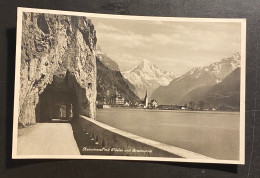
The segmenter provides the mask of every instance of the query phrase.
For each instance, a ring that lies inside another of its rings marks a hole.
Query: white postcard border
[[[142,16],[120,15],[101,14],[80,12],[66,11],[39,9],[30,8],[18,7],[17,14],[17,33],[16,48],[15,71],[15,80],[14,99],[13,122],[13,133],[12,158],[15,159],[99,159],[122,160],[129,160],[152,161],[158,161],[181,162],[208,163],[240,164],[245,164],[245,95],[246,73],[246,19],[230,18],[195,18],[173,17],[162,17]],[[78,16],[109,18],[117,19],[140,20],[167,21],[184,22],[236,22],[241,24],[241,60],[240,93],[240,147],[239,151],[240,153],[239,160],[230,160],[208,159],[197,159],[175,158],[153,157],[146,157],[124,156],[110,156],[88,155],[18,155],[17,152],[18,123],[19,111],[19,101],[20,79],[21,52],[22,24],[22,18],[23,12],[27,12],[44,13],[65,15]]]

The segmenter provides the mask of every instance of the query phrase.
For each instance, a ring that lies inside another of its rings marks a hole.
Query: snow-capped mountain
[[[165,86],[169,84],[175,77],[172,73],[159,69],[159,68],[148,60],[144,59],[136,66],[130,69],[128,69],[122,72],[123,76],[131,83],[135,86],[136,90],[136,94],[141,98],[143,98],[147,89],[148,92],[148,96],[157,88],[160,86]]]
[[[240,53],[235,53],[234,55],[228,58],[225,58],[218,62],[216,62],[208,66],[204,67],[198,67],[194,68],[180,77],[173,80],[169,85],[164,87],[160,87],[154,91],[151,97],[156,99],[161,104],[183,104],[188,101],[198,98],[206,92],[206,89],[209,89],[210,87],[219,83],[226,77],[233,72],[236,68],[240,67]]]
[[[216,62],[208,66],[204,67],[198,67],[194,68],[179,78],[178,80],[181,80],[186,77],[189,76],[193,77],[195,79],[199,78],[199,77],[205,73],[206,73],[213,77],[214,78],[216,83],[220,83],[223,79],[237,68],[240,67],[240,55],[239,53],[235,53],[234,55],[228,58],[225,58],[218,62]]]

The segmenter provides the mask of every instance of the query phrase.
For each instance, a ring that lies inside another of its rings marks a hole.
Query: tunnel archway
[[[36,122],[67,122],[72,120],[77,119],[78,115],[83,113],[82,111],[88,110],[88,101],[83,92],[86,92],[85,88],[81,88],[77,82],[74,76],[67,72],[65,76],[54,75],[52,83],[47,85],[43,92],[39,96],[39,101],[36,107]]]

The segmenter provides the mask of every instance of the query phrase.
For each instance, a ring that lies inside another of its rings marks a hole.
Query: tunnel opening
[[[86,110],[88,109],[88,100],[84,94],[86,91],[85,89],[80,87],[76,80],[74,76],[67,72],[65,76],[54,75],[52,83],[47,85],[43,92],[39,96],[39,101],[36,107],[36,122],[38,123],[53,122],[57,123],[68,122],[72,121],[75,119]],[[88,112],[83,115],[88,115]],[[84,109],[83,105],[84,103]]]

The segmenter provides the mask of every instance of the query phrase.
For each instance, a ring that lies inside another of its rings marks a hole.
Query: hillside
[[[238,68],[235,70],[220,83],[211,88],[205,95],[202,100],[206,102],[204,103],[209,107],[213,107],[218,108],[223,107],[220,109],[225,110],[239,110],[240,102],[240,68]]]
[[[107,67],[112,70],[119,71],[120,71],[118,64],[110,58],[102,51],[100,46],[97,46],[96,55],[97,58]]]
[[[140,100],[130,88],[131,87],[133,87],[125,80],[120,71],[118,71],[112,70],[104,65],[99,59],[100,58],[96,58],[97,70],[97,101],[101,102],[105,100],[106,101],[107,101],[111,98],[116,96],[116,94],[118,94],[122,95],[125,99],[125,100],[129,100],[133,102],[137,101],[141,101]]]

